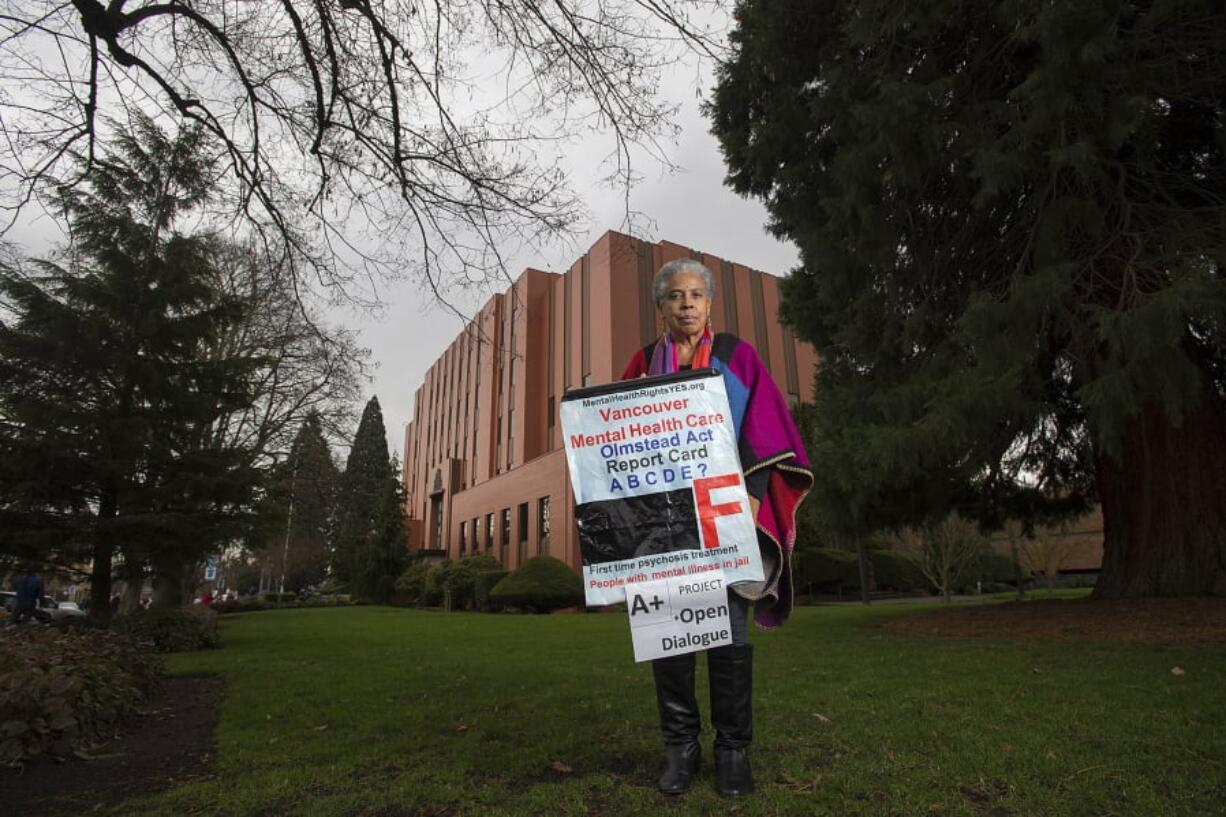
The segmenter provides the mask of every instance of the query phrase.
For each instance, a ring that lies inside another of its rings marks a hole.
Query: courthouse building
[[[651,292],[652,277],[662,264],[680,258],[697,258],[712,272],[717,289],[711,319],[715,331],[730,331],[753,344],[789,402],[812,399],[816,355],[812,347],[796,340],[778,321],[779,291],[776,277],[669,242],[652,243],[608,231],[564,273],[527,269],[505,293],[493,296],[430,368],[415,395],[413,419],[404,432],[404,473],[411,548],[454,559],[478,551],[493,554],[510,570],[537,554],[550,554],[579,569],[580,560],[558,410],[559,401],[568,388],[611,382],[620,375],[634,351],[656,338],[662,330]]]

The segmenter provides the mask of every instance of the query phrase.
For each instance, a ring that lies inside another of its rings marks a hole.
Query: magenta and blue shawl
[[[710,366],[723,376],[736,431],[742,468],[752,494],[761,500],[756,521],[767,579],[754,611],[758,625],[769,630],[783,625],[793,606],[791,556],[795,542],[797,508],[813,484],[812,470],[786,400],[752,345],[729,333],[719,333],[710,339]],[[675,354],[657,354],[660,340],[636,352],[621,379],[676,372]]]

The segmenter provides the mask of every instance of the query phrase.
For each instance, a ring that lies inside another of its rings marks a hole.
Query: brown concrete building
[[[415,395],[414,418],[404,433],[405,481],[411,548],[454,558],[478,551],[490,553],[511,569],[538,553],[556,556],[578,569],[580,561],[557,404],[567,388],[610,382],[619,376],[635,349],[647,344],[662,331],[650,289],[655,272],[666,262],[691,256],[712,270],[717,292],[712,311],[713,330],[734,332],[754,345],[784,394],[793,402],[812,396],[816,358],[813,348],[796,340],[776,319],[779,303],[778,281],[773,276],[668,242],[652,243],[609,231],[563,274],[527,269],[506,293],[493,296],[430,368]]]

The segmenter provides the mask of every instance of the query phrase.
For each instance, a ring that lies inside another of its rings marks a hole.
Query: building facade
[[[527,269],[506,292],[492,297],[431,367],[415,395],[413,419],[404,432],[404,469],[410,548],[455,558],[477,552],[490,553],[511,570],[533,555],[550,554],[578,569],[581,564],[558,411],[561,396],[570,388],[610,382],[619,376],[634,351],[655,339],[662,330],[650,288],[655,272],[666,262],[682,258],[697,258],[712,272],[717,290],[711,314],[714,331],[730,331],[753,344],[779,387],[793,404],[813,394],[816,356],[812,347],[797,340],[778,321],[779,291],[776,277],[668,242],[652,243],[608,231],[563,274]]]

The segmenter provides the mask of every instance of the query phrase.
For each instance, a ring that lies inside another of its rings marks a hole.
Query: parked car
[[[47,597],[43,597],[40,604],[41,608],[49,614],[52,621],[57,621],[68,618],[84,617],[86,614],[76,603],[67,601],[57,602]]]
[[[0,591],[0,624],[5,623],[13,614],[16,601],[16,593],[9,591]]]

